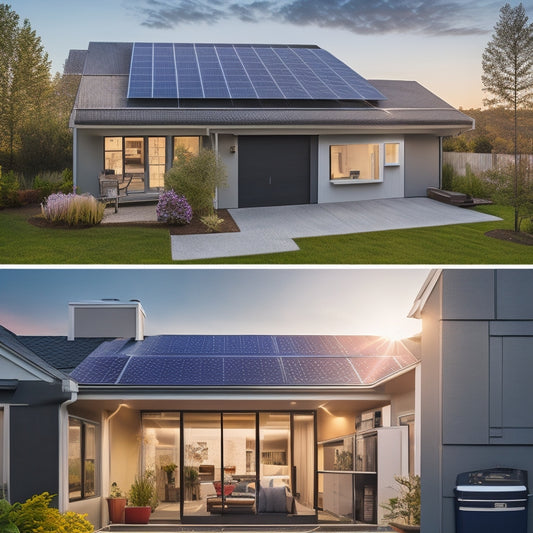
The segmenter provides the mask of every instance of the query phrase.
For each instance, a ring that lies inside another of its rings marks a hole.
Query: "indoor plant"
[[[420,532],[420,477],[416,475],[411,475],[406,477],[399,476],[395,476],[395,480],[400,486],[399,495],[389,499],[387,504],[381,506],[389,512],[384,517],[389,521],[389,525],[395,530],[401,532]]]
[[[111,486],[109,497],[107,499],[109,515],[109,519],[111,523],[124,523],[124,510],[127,502],[116,482],[113,482]]]
[[[163,466],[162,465],[162,469],[165,471],[167,478],[167,482],[169,485],[174,483],[174,473],[177,467],[178,466],[174,463],[170,463]]]
[[[185,497],[185,500],[192,500],[196,499],[197,494],[197,490],[199,482],[199,470],[195,467],[189,466],[184,468]]]
[[[131,486],[128,499],[129,504],[125,509],[125,522],[130,524],[135,523],[147,524],[149,520],[151,512],[157,507],[157,501],[153,473],[147,469],[141,477],[136,477],[134,482]]]

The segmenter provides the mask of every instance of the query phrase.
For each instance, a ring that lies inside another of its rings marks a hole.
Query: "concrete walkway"
[[[172,256],[173,260],[187,260],[294,251],[299,249],[293,238],[323,236],[400,229],[493,221],[499,218],[470,210],[447,205],[427,198],[409,198],[291,206],[232,209],[230,212],[241,231],[237,233],[198,235],[171,236]]]
[[[237,233],[229,233],[171,236],[172,260],[189,260],[295,251],[299,249],[293,238],[334,235],[412,228],[493,221],[500,219],[472,210],[455,207],[426,198],[406,198],[292,206],[247,208],[229,210],[241,231]],[[112,208],[107,208],[102,224],[126,222],[156,222],[155,205],[129,207],[120,207],[117,215]]]

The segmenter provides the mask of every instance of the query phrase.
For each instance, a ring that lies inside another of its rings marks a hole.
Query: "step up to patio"
[[[427,189],[427,196],[432,199],[446,203],[452,205],[464,207],[474,205],[474,199],[470,195],[458,192],[439,189],[431,187]]]

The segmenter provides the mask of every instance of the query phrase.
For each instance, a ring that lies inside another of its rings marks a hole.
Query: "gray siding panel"
[[[419,197],[426,196],[427,187],[439,187],[439,141],[438,137],[427,135],[405,135],[405,197]]]
[[[475,275],[471,275],[467,270],[445,270],[443,274],[447,288],[444,292],[443,297],[442,318],[445,320],[486,320],[494,318],[494,272],[491,270],[479,270],[475,271]]]
[[[503,401],[503,426],[509,428],[533,429],[533,388],[530,383],[533,375],[533,338],[521,337],[503,338],[503,371],[502,375]]]
[[[58,426],[59,422],[58,405],[42,405],[44,406],[26,407],[11,406],[10,423],[10,495],[11,501],[24,501],[32,496],[46,491],[52,494],[58,494],[59,484],[59,453]]]
[[[530,269],[526,270],[499,270],[497,276],[497,318],[500,320],[510,320],[514,319],[527,320],[533,320],[533,270]]]
[[[442,398],[443,422],[443,444],[488,444],[489,424],[489,402],[488,377],[489,373],[488,342],[488,324],[484,322],[444,322],[442,326],[443,330],[442,376],[443,388]]]

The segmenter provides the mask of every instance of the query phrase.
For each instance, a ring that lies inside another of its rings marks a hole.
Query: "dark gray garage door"
[[[304,204],[310,203],[310,143],[311,137],[305,136],[239,136],[239,207],[249,207]]]

